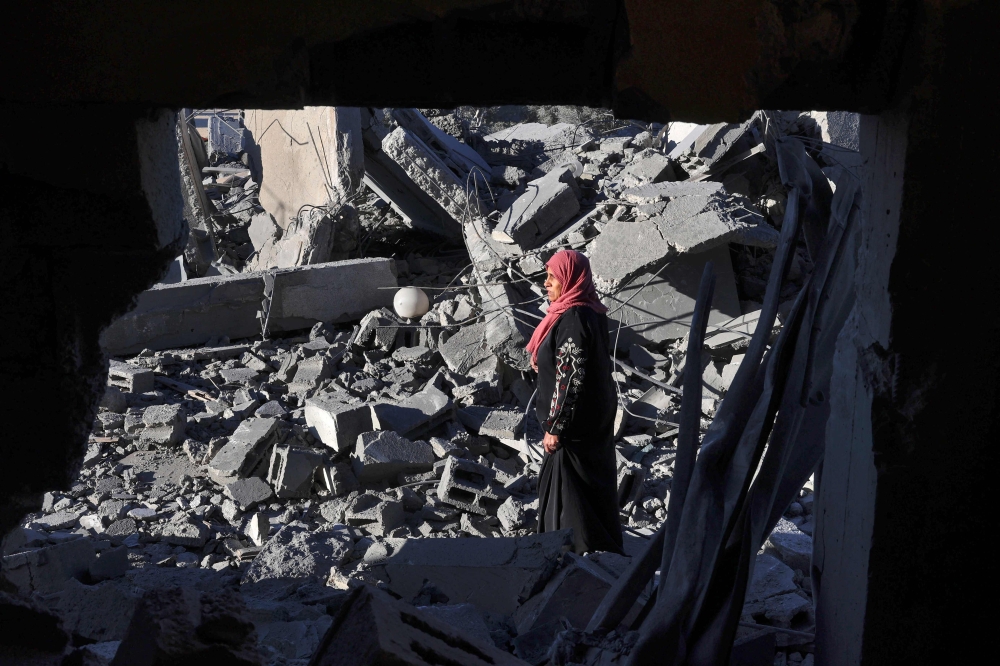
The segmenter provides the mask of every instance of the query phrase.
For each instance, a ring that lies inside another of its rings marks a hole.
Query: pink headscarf
[[[564,250],[558,252],[550,258],[546,264],[556,278],[563,286],[563,292],[549,307],[545,317],[535,330],[526,348],[531,353],[533,361],[537,362],[537,351],[562,314],[572,307],[587,306],[599,313],[607,313],[607,308],[600,301],[592,277],[589,261],[586,256],[574,250]]]

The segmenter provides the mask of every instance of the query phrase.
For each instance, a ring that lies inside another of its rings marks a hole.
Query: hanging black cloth
[[[587,307],[573,307],[562,315],[538,350],[538,395],[535,414],[545,431],[559,436],[560,448],[553,454],[545,454],[539,478],[538,532],[572,528],[574,532],[574,550],[578,553],[597,551],[624,553],[617,501],[617,480],[613,431],[617,403],[612,382],[607,317]]]

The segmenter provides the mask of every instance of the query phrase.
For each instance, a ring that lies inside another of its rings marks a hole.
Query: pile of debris
[[[55,611],[77,644],[106,664],[116,650],[138,650],[128,628],[135,614],[168,586],[233,591],[232,612],[252,624],[244,636],[266,663],[302,663],[337,644],[354,613],[403,613],[393,621],[410,627],[446,625],[484,650],[505,651],[537,665],[566,650],[584,664],[628,654],[649,589],[616,632],[600,640],[581,634],[601,599],[666,515],[672,476],[686,333],[702,264],[714,260],[718,278],[702,376],[703,427],[728,389],[755,324],[785,197],[767,147],[775,131],[815,135],[817,156],[830,154],[828,127],[813,116],[761,112],[743,124],[689,127],[626,124],[602,135],[585,126],[521,124],[480,136],[452,116],[458,139],[413,109],[366,114],[365,167],[364,180],[381,199],[358,205],[376,215],[395,215],[394,227],[451,224],[463,235],[469,255],[396,257],[393,272],[431,292],[430,309],[418,319],[404,319],[386,306],[371,310],[352,326],[321,316],[308,333],[219,336],[200,346],[149,349],[114,360],[78,482],[67,492],[46,494],[45,505],[4,540],[3,581]],[[533,383],[523,346],[543,312],[543,261],[564,246],[588,253],[611,316],[620,403],[616,429],[620,507],[628,557],[605,553],[574,556],[569,533],[534,534],[542,432],[531,408]],[[793,663],[810,650],[812,486],[805,486],[759,557],[744,611],[746,644],[764,637]],[[810,268],[804,251],[792,268],[788,299]],[[412,606],[421,607],[419,622],[404,619]],[[436,218],[417,218],[434,202]],[[413,605],[403,608],[374,587]],[[406,197],[390,183],[409,182]]]

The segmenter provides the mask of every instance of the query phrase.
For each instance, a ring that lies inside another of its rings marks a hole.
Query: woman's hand
[[[545,432],[543,439],[543,445],[546,452],[551,455],[557,451],[559,447],[559,435],[556,435]]]
[[[532,368],[537,374],[538,370],[538,366],[536,361],[533,357],[530,362]]]

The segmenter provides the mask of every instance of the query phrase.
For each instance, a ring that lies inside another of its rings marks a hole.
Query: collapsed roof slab
[[[261,335],[261,323],[256,316],[266,297],[266,282],[272,282],[267,320],[268,331],[275,332],[306,328],[317,322],[337,322],[358,319],[371,310],[391,306],[394,291],[383,287],[397,287],[396,265],[393,259],[372,258],[334,262],[284,269],[194,279],[174,284],[160,284],[140,294],[135,308],[111,323],[101,334],[101,345],[107,353],[114,355],[132,354],[145,349],[163,349],[203,344],[208,339],[224,336],[234,339]]]

